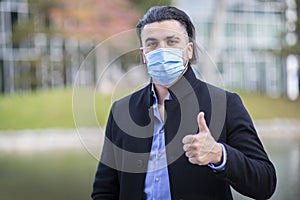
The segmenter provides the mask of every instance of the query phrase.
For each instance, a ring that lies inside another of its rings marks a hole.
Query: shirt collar
[[[151,92],[153,100],[153,105],[157,105],[158,101],[158,99],[155,88],[153,81],[151,84]],[[167,100],[172,100],[172,96],[170,94],[170,92]]]

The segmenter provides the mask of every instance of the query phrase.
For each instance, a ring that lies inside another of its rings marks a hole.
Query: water
[[[277,185],[276,190],[274,194],[270,200],[296,200],[300,199],[300,138],[292,138],[266,138],[262,139],[265,148],[270,158],[274,164],[276,169],[277,175]],[[238,200],[242,200],[251,199],[242,196],[234,191],[234,199]]]
[[[0,187],[1,200],[22,199],[40,199],[40,196],[45,196],[47,200],[54,199],[58,200],[62,199],[89,199],[89,195],[91,191],[95,170],[97,165],[97,161],[83,149],[75,151],[74,150],[68,151],[60,149],[55,146],[55,150],[47,150],[37,148],[35,153],[28,152],[24,154],[24,149],[18,153],[17,149],[10,152],[0,152]],[[261,138],[265,148],[274,164],[277,172],[277,187],[275,193],[270,200],[300,200],[300,137],[296,135],[292,136],[288,136],[281,132],[280,134],[285,136],[285,138],[276,137],[272,138],[267,137]],[[234,200],[248,200],[250,199],[234,192]],[[17,193],[13,191],[22,191]]]

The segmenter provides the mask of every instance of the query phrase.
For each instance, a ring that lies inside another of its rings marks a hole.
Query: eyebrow
[[[155,38],[148,38],[144,41],[146,42],[151,41],[157,41],[157,39]]]
[[[179,37],[175,35],[170,35],[172,36],[168,36],[163,40],[175,39],[180,40],[180,37]],[[148,38],[144,41],[146,42],[151,41],[156,41],[159,39],[153,38]]]
[[[167,41],[169,39],[175,39],[180,40],[180,37],[176,36],[177,35],[171,35],[173,36],[168,36],[166,37]]]

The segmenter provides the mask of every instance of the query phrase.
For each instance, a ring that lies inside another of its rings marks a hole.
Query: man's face
[[[183,57],[183,63],[185,63],[192,58],[193,52],[193,44],[189,42],[189,39],[185,29],[178,21],[174,20],[166,20],[161,22],[156,22],[145,25],[141,33],[142,48],[141,49],[144,61],[147,62],[145,58],[144,54],[148,53],[159,48],[178,48],[184,50]]]

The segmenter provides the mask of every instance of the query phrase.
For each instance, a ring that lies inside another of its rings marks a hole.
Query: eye
[[[151,42],[148,42],[146,45],[146,47],[151,48],[153,48],[157,46],[157,42],[153,42],[155,41]]]
[[[168,40],[167,43],[169,46],[173,46],[177,44],[179,42],[175,40]]]

